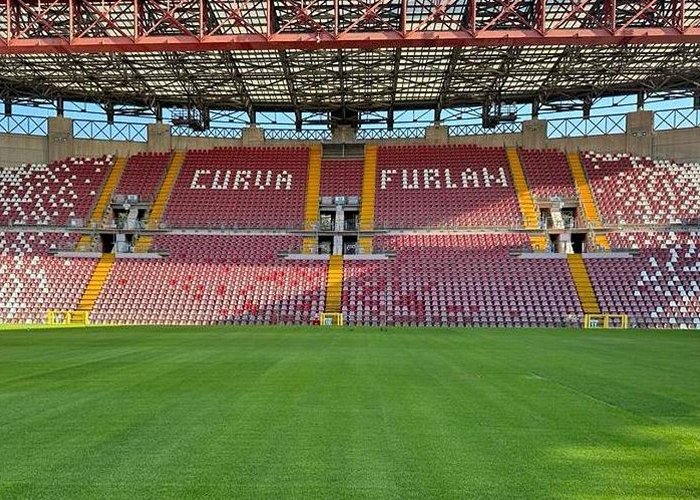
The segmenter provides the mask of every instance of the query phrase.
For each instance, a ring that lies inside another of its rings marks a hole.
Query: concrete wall
[[[108,154],[119,156],[128,156],[147,151],[147,143],[120,141],[81,139],[75,139],[73,153],[71,156],[92,157],[100,156]]]
[[[195,138],[191,137],[172,137],[172,149],[178,150],[199,149],[211,149],[216,147],[233,146],[241,146],[243,141],[232,139]]]
[[[653,131],[653,112],[639,111],[628,114],[626,133],[600,136],[546,139],[546,121],[536,120],[524,121],[522,134],[499,134],[449,137],[444,126],[429,127],[423,140],[410,139],[381,141],[382,144],[426,143],[431,144],[471,144],[485,146],[519,146],[531,148],[551,148],[565,150],[592,150],[600,152],[626,152],[642,156],[674,159],[678,161],[700,161],[700,128],[693,128],[668,131]],[[301,146],[310,144],[300,141],[264,141],[262,130],[252,127],[244,131],[243,138],[234,140],[190,137],[171,137],[169,125],[163,124],[153,124],[148,127],[149,142],[133,142],[84,139],[72,138],[72,121],[65,118],[49,118],[48,137],[0,134],[0,168],[28,162],[41,163],[72,156],[85,156],[92,157],[107,154],[126,156],[141,152],[195,149],[210,149],[215,147],[249,145],[290,146]]]
[[[680,162],[700,161],[700,129],[677,129],[679,130],[661,131],[655,132],[653,139],[653,156],[656,158],[662,158],[673,159]]]
[[[604,152],[627,152],[627,140],[625,134],[613,134],[609,135],[584,137],[548,139],[545,147],[567,151],[576,151],[576,150]],[[696,131],[696,132],[700,138],[700,131]],[[698,148],[698,155],[700,155],[700,148]]]
[[[23,163],[48,163],[48,137],[8,134],[0,134],[0,167],[6,167],[19,165]]]

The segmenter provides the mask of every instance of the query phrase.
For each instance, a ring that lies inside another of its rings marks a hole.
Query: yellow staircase
[[[594,228],[598,228],[602,226],[599,214],[592,191],[589,184],[578,153],[576,152],[571,152],[567,154],[567,159],[581,203],[584,217]],[[605,234],[598,234],[595,238],[595,244],[609,251],[610,245]]]
[[[89,225],[99,225],[102,221],[104,215],[109,205],[127,163],[127,158],[121,157],[117,157],[98,198],[89,219]],[[76,248],[81,251],[88,251],[92,246],[92,236],[88,235],[82,235],[77,244]]]
[[[89,314],[92,310],[96,301],[99,296],[101,291],[109,276],[112,267],[115,261],[115,255],[111,253],[104,253],[99,260],[86,287],[76,310],[79,312],[84,312]]]
[[[342,288],[343,280],[343,255],[330,255],[327,278],[325,312],[328,313],[340,313],[341,311]]]
[[[358,242],[359,246],[363,254],[371,254],[373,249],[373,237],[369,236],[360,236]]]
[[[311,230],[318,220],[321,171],[322,148],[321,145],[313,145],[310,150],[308,168],[307,184],[305,206],[305,230]]]
[[[305,209],[304,229],[308,231],[313,229],[318,222],[321,173],[322,151],[322,146],[318,144],[312,146],[310,150],[309,157]],[[317,244],[316,238],[312,236],[303,237],[303,253],[311,253]]]
[[[572,278],[576,288],[579,299],[585,314],[600,314],[600,307],[586,268],[583,258],[581,254],[568,254],[567,261]]]
[[[153,241],[153,237],[148,235],[140,235],[134,245],[134,253],[147,253],[150,249]]]
[[[548,246],[548,239],[546,235],[534,234],[529,235],[532,249],[535,250],[543,251],[547,250]]]
[[[376,145],[366,145],[364,152],[364,159],[360,215],[360,230],[374,230],[375,203],[376,181],[377,156],[378,148]],[[362,247],[362,239],[360,244]]]
[[[516,193],[526,229],[539,229],[539,218],[535,204],[527,183],[517,149],[513,147],[508,147],[506,152]],[[547,237],[544,235],[530,235],[531,246],[535,250],[547,250]]]
[[[147,223],[147,228],[152,229],[157,229],[160,222],[164,214],[166,206],[185,159],[186,152],[182,151],[175,151],[172,156],[163,181],[151,208]]]
[[[514,185],[525,225],[526,229],[537,229],[539,220],[533,199],[529,190],[522,167],[517,149],[512,147],[508,147],[506,152]]]
[[[361,231],[374,230],[375,203],[376,187],[376,176],[378,145],[366,145],[364,151],[364,160],[359,225]],[[360,236],[358,242],[361,252],[367,254],[371,254],[373,249],[373,236]]]

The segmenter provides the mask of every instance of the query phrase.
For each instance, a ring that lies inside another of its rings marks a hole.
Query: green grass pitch
[[[0,331],[0,498],[369,498],[700,498],[700,334],[693,332],[462,329],[343,329],[248,327],[139,327]]]

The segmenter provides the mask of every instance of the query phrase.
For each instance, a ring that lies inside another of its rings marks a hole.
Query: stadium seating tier
[[[74,158],[45,165],[41,164],[27,164],[12,168],[0,168],[0,225],[25,225],[66,226],[71,218],[86,220],[101,191],[102,186],[112,164],[112,156],[96,158]]]
[[[375,227],[386,228],[452,227],[485,226],[515,227],[522,226],[522,219],[504,148],[485,148],[470,146],[395,146],[379,148],[376,183]]]
[[[301,228],[304,220],[304,207],[309,148],[220,148],[211,150],[198,150],[188,151],[171,195],[164,217],[166,225],[173,227],[279,228]]]

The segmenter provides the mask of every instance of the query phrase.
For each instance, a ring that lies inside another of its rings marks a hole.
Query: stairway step
[[[366,230],[374,229],[375,211],[376,183],[377,155],[378,149],[376,145],[366,145],[364,153],[363,173],[361,199],[360,214],[359,220],[361,229]]]
[[[578,254],[571,254],[567,256],[567,262],[578,297],[585,314],[600,314],[600,308],[596,294],[592,284],[584,261],[582,255]]]

